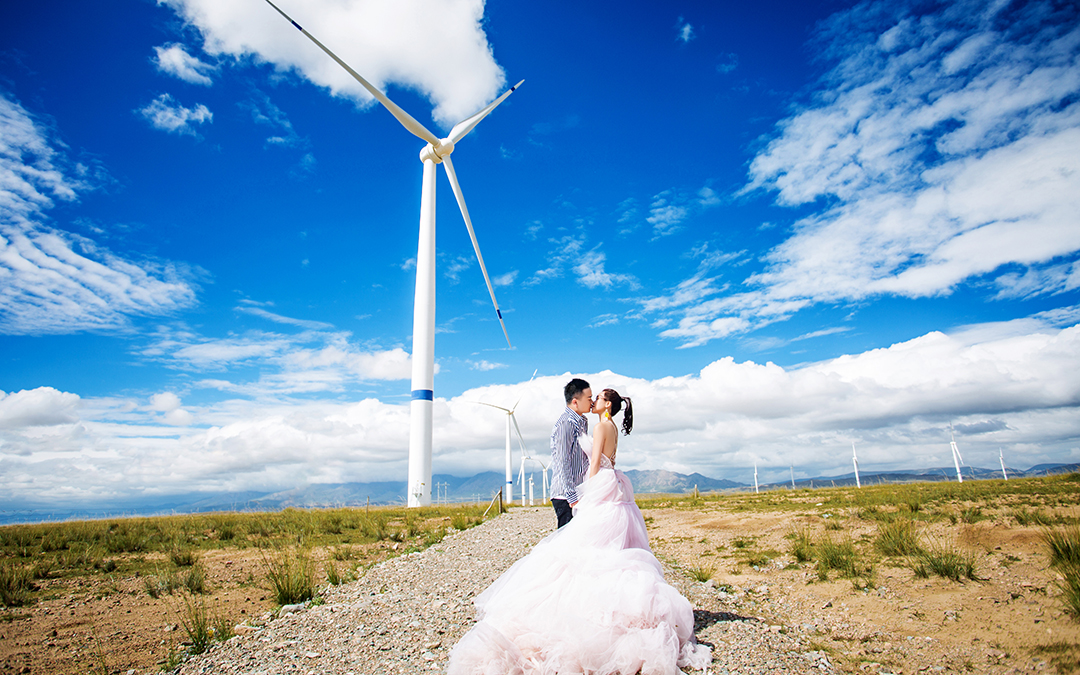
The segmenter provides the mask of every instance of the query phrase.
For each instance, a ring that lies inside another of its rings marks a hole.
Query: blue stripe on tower
[[[433,390],[412,390],[411,395],[411,400],[422,400],[433,401]]]
[[[500,319],[502,319],[501,310],[497,309],[497,314]]]

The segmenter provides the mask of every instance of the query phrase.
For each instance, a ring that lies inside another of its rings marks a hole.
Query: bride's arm
[[[601,458],[604,451],[613,440],[609,426],[604,424],[598,424],[595,429],[594,434],[592,452],[590,459],[590,465],[587,477],[591,478],[599,471]]]

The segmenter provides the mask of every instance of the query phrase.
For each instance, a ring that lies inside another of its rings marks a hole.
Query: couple
[[[623,411],[623,431],[629,435],[633,424],[630,400],[607,388],[594,401],[589,383],[575,378],[563,389],[567,407],[552,431],[553,476],[552,491],[559,526],[474,600],[479,621],[451,652],[448,675],[552,675],[556,674],[621,675],[677,675],[681,668],[705,669],[711,662],[710,649],[695,642],[693,610],[689,602],[663,580],[663,570],[649,548],[647,531],[628,478],[614,467],[619,432],[612,417]],[[589,452],[580,443],[588,444],[586,413],[599,416]]]

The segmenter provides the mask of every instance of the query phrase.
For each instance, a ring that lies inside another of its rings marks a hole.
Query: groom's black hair
[[[574,378],[564,386],[564,396],[565,400],[568,405],[572,400],[578,396],[586,389],[590,388],[589,383],[582,379],[578,378]]]

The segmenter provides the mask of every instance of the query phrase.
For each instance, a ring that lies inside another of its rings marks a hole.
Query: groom
[[[589,459],[577,440],[588,432],[588,423],[585,415],[592,410],[592,393],[589,383],[576,377],[564,386],[564,396],[567,406],[563,413],[554,425],[551,436],[552,468],[551,499],[557,518],[559,529],[573,518],[572,508],[578,501],[577,488],[584,480],[589,464]]]

